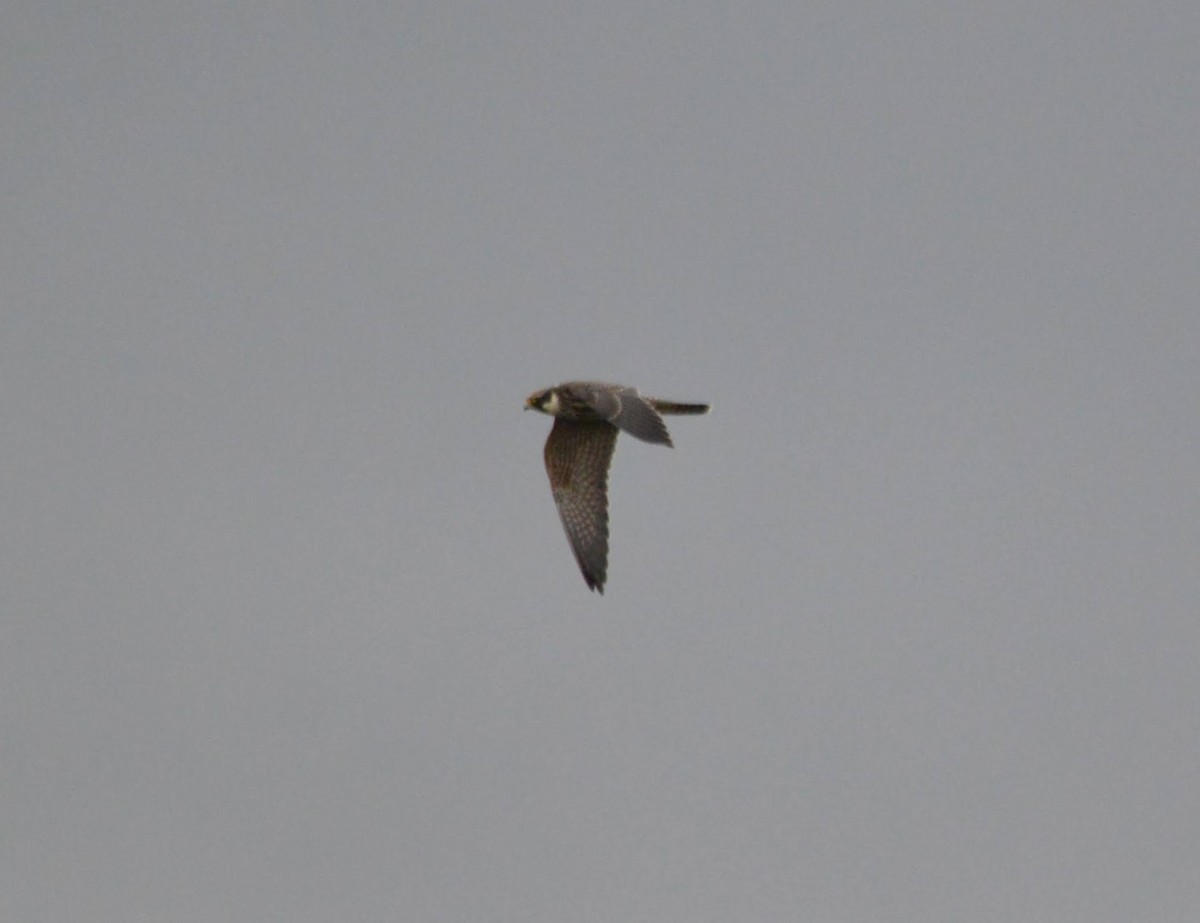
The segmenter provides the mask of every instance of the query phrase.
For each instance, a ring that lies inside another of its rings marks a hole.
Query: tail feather
[[[649,402],[660,414],[691,415],[706,414],[711,409],[709,404],[685,403],[650,398]]]

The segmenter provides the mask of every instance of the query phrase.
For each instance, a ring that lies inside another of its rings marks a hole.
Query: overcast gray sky
[[[16,921],[202,921],[1189,920],[1200,903],[1200,168],[1200,8],[1192,3],[736,3],[8,4],[0,17],[0,510],[0,918]],[[589,594],[563,538],[540,460],[549,419],[520,411],[528,392],[572,377],[619,381],[662,397],[712,402],[710,417],[673,419],[674,451],[621,439],[612,474],[612,549],[607,593]]]

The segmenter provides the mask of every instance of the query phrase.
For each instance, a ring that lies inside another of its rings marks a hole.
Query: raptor
[[[598,382],[568,382],[533,393],[526,399],[525,407],[556,417],[544,449],[544,459],[554,499],[572,550],[588,587],[602,594],[607,574],[608,542],[607,480],[618,432],[623,431],[643,441],[672,447],[673,443],[661,416],[706,414],[710,408],[707,404],[677,402],[642,396],[635,388]]]

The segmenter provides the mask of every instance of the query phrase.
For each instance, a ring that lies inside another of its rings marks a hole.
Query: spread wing
[[[602,592],[607,570],[608,542],[607,478],[618,430],[607,422],[572,422],[557,416],[545,446],[544,459],[554,498],[570,545],[589,588]]]

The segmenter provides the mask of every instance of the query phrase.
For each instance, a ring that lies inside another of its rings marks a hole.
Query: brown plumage
[[[571,382],[533,393],[526,401],[526,409],[532,408],[556,417],[544,450],[545,463],[556,505],[575,558],[590,589],[603,593],[607,572],[608,540],[607,479],[619,429],[644,441],[671,446],[672,441],[660,414],[707,414],[709,405],[667,401],[641,396],[635,389],[617,385],[587,382]]]

